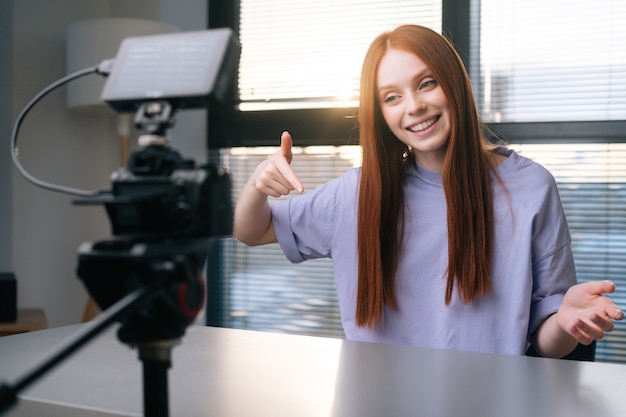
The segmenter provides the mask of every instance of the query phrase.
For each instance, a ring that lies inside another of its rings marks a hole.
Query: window
[[[356,146],[310,146],[320,144],[355,144],[353,113],[358,75],[347,70],[359,67],[365,50],[358,51],[385,28],[377,27],[370,33],[360,32],[367,18],[360,13],[370,11],[375,17],[388,16],[376,7],[404,10],[398,21],[386,21],[389,28],[410,21],[452,33],[454,43],[462,46],[461,56],[467,60],[482,118],[515,149],[547,167],[557,179],[571,231],[577,270],[580,281],[610,279],[619,285],[614,300],[626,309],[626,145],[626,26],[620,24],[626,16],[626,4],[618,0],[553,0],[549,2],[506,0],[471,0],[470,13],[458,11],[460,2],[443,0],[433,2],[403,1],[379,1],[287,2],[240,0],[241,13],[230,17],[241,27],[243,51],[239,82],[241,96],[238,110],[230,112],[211,111],[209,146],[220,147],[221,158],[233,177],[233,201],[258,163],[277,148],[258,145],[277,146],[281,130],[291,130],[298,148],[293,164],[309,190],[360,163],[360,149]],[[339,337],[342,333],[333,280],[332,265],[327,259],[291,266],[277,245],[250,249],[232,239],[224,242],[221,258],[226,299],[223,309],[225,325],[240,328]],[[626,323],[620,322],[610,336],[598,343],[597,361],[626,362]],[[334,36],[326,36],[342,13],[356,21],[346,26],[349,30]],[[325,28],[323,36],[310,39],[317,32],[307,29],[300,39],[284,26]],[[345,55],[351,57],[338,74],[329,75],[328,63]],[[419,17],[413,18],[402,6],[415,5]],[[349,53],[332,49],[342,44],[351,46]],[[296,23],[288,13],[303,17],[307,21]],[[313,15],[320,11],[326,15],[319,20]],[[308,58],[299,57],[308,50],[313,54]],[[275,47],[284,40],[292,46]],[[321,74],[321,79],[314,80],[311,73]]]
[[[556,178],[572,238],[572,245],[579,282],[598,280],[610,280],[616,283],[617,289],[611,297],[622,309],[626,307],[626,143],[589,143],[587,144],[530,144],[512,145],[518,152],[544,165]],[[601,361],[626,363],[626,322],[617,322],[614,331],[598,342],[596,350],[596,360]]]
[[[242,49],[239,77],[240,110],[260,110],[331,107],[356,107],[358,100],[360,69],[367,48],[375,36],[400,24],[409,22],[425,25],[441,31],[441,11],[440,0],[389,0],[384,2],[356,0],[240,0],[240,38]]]
[[[354,0],[295,1],[289,0],[240,0],[240,37],[242,52],[239,74],[240,112],[263,116],[273,110],[281,112],[285,124],[275,130],[272,145],[278,145],[281,130],[289,129],[285,110],[306,109],[303,117],[308,118],[318,108],[353,108],[357,106],[361,64],[367,48],[376,35],[410,21],[441,31],[441,0],[427,0],[360,1]],[[325,336],[343,337],[343,332],[336,299],[332,263],[325,258],[293,266],[285,258],[278,245],[250,248],[233,240],[224,243],[222,267],[226,278],[225,290],[228,295],[224,314],[226,325],[231,327]],[[306,146],[295,149],[294,166],[308,191],[360,164],[360,149],[356,146]],[[234,200],[256,166],[277,148],[268,147],[240,147],[221,152],[233,179]],[[293,140],[303,142],[296,125]],[[345,132],[340,140],[347,144],[351,132]],[[322,126],[317,126],[314,135],[324,135]],[[354,124],[350,120],[348,130]]]
[[[626,14],[626,3],[619,0],[600,0],[593,2],[585,0],[528,0],[524,1],[506,0],[480,0],[480,36],[475,41],[474,55],[479,57],[479,66],[471,69],[484,122],[514,122],[622,120],[626,117],[626,27],[622,22]]]
[[[622,309],[626,308],[626,218],[624,155],[626,135],[626,48],[626,28],[622,23],[626,15],[626,3],[616,0],[601,0],[591,3],[584,0],[531,0],[523,2],[512,0],[482,0],[473,7],[471,73],[482,119],[487,122],[509,142],[523,142],[513,147],[547,167],[557,180],[569,225],[579,281],[611,279],[617,284],[618,290],[612,297]],[[605,339],[598,342],[596,360],[626,363],[626,323],[618,322],[615,331]]]
[[[278,244],[249,248],[231,238],[225,245],[224,258],[226,285],[229,300],[225,316],[229,327],[322,336],[343,337],[343,332],[337,302],[332,263],[329,259],[318,259],[294,265],[287,261]],[[356,146],[330,147],[316,147],[293,148],[294,158],[292,165],[308,190],[339,176],[352,167],[360,165],[360,148]],[[234,196],[240,191],[256,166],[277,148],[234,148],[228,152],[228,168],[232,175]],[[291,195],[278,199],[270,198],[270,205]]]
[[[238,0],[209,0],[209,23],[211,27],[231,26],[238,30],[242,48],[238,87],[239,93],[234,111],[215,106],[209,113],[209,148],[216,148],[257,145],[271,146],[276,144],[277,136],[284,130],[292,131],[295,140],[307,145],[322,144],[344,145],[352,137],[361,65],[367,46],[379,33],[405,23],[418,23],[442,31],[442,0],[320,0]]]

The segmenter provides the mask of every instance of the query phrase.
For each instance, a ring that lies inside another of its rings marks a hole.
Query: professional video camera
[[[83,243],[79,249],[78,275],[102,312],[61,349],[13,385],[0,384],[0,412],[17,402],[17,393],[111,324],[119,321],[118,337],[122,342],[137,348],[144,368],[144,409],[146,417],[168,416],[167,371],[170,365],[170,352],[204,306],[205,292],[203,269],[212,238],[231,235],[232,213],[229,176],[225,169],[208,164],[197,168],[194,160],[187,160],[170,147],[166,132],[174,123],[174,115],[178,110],[207,106],[211,101],[224,102],[228,100],[241,49],[232,31],[227,28],[129,38],[123,41],[114,60],[106,60],[96,66],[79,71],[51,85],[36,96],[18,116],[12,138],[12,155],[16,168],[27,180],[42,188],[83,197],[75,204],[84,205],[101,204],[105,206],[112,228],[114,239]],[[109,76],[101,97],[118,113],[135,112],[135,125],[142,133],[139,139],[140,149],[130,155],[127,168],[121,168],[112,174],[112,190],[89,192],[47,183],[32,177],[18,161],[17,139],[20,125],[30,109],[49,92],[74,79],[94,72]]]
[[[118,112],[124,113],[135,111],[134,125],[143,133],[139,140],[141,149],[130,155],[127,169],[120,169],[112,174],[112,195],[78,201],[77,204],[105,204],[114,235],[134,238],[213,237],[225,236],[232,233],[232,213],[229,176],[224,169],[209,164],[196,169],[194,160],[184,160],[179,153],[169,147],[166,130],[173,125],[175,112],[180,109],[206,106],[210,100],[226,101],[232,85],[232,76],[235,72],[239,54],[239,48],[229,29],[128,38],[122,42],[111,73],[102,92],[102,99]]]
[[[141,148],[130,155],[127,168],[121,168],[112,174],[112,195],[102,197],[79,200],[76,204],[104,204],[111,223],[113,235],[134,238],[154,238],[213,237],[226,236],[232,234],[232,212],[229,175],[223,168],[212,165],[205,165],[197,168],[193,160],[183,159],[179,153],[168,146],[163,127],[155,127],[156,122],[166,125],[170,125],[171,104],[166,101],[152,101],[140,105],[135,118],[135,125],[141,130],[151,132],[140,137]]]
[[[174,286],[173,294],[182,283],[188,296],[187,305],[179,306],[177,300],[164,309],[164,305],[144,314],[139,326],[123,333],[122,340],[128,343],[158,337],[179,337],[203,306],[204,282],[198,279],[209,249],[208,239],[232,234],[232,214],[230,178],[225,169],[212,165],[197,167],[193,160],[183,159],[179,153],[170,147],[166,132],[174,123],[174,115],[178,110],[206,106],[210,101],[223,102],[228,100],[239,56],[239,46],[229,28],[128,38],[122,42],[102,92],[102,99],[119,113],[135,112],[134,124],[143,133],[139,138],[140,149],[130,155],[127,168],[120,168],[112,174],[112,190],[106,194],[79,200],[75,204],[104,204],[116,239],[80,245],[78,274],[100,309],[106,309],[130,292],[154,282],[158,276],[169,275],[166,280]],[[173,324],[166,335],[163,324],[169,320]],[[128,319],[123,329],[130,327]]]

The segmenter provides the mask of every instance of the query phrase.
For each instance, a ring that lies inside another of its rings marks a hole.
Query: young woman
[[[616,288],[608,281],[577,284],[569,233],[555,181],[546,169],[509,149],[490,145],[482,132],[469,78],[452,45],[438,33],[420,26],[406,25],[379,36],[370,46],[362,66],[359,117],[359,132],[363,155],[362,165],[298,198],[268,205],[268,197],[303,191],[303,186],[291,167],[291,137],[286,131],[281,138],[281,149],[258,166],[241,193],[235,212],[234,236],[250,246],[278,241],[290,262],[298,262],[317,257],[332,257],[343,326],[347,339],[519,355],[523,355],[530,343],[542,356],[561,357],[570,352],[578,342],[587,344],[613,329],[613,320],[621,320],[624,314],[606,295]]]

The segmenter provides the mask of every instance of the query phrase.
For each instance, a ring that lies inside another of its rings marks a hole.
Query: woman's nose
[[[407,113],[412,114],[419,113],[425,110],[426,105],[418,93],[413,94],[409,95],[407,103]]]

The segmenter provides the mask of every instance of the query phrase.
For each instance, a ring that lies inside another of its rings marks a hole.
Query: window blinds
[[[626,311],[626,144],[593,144],[511,144],[513,149],[545,166],[556,178],[569,226],[579,282],[608,279],[616,282],[617,290],[611,297]],[[227,271],[228,305],[226,314],[230,327],[313,335],[341,337],[343,333],[336,298],[332,265],[330,261],[323,259],[292,266],[277,245],[249,248],[231,239],[227,244],[225,263]],[[356,146],[340,147],[319,147],[295,150],[294,167],[309,190],[359,164],[360,148]],[[239,148],[228,151],[229,169],[233,176],[234,199],[253,170],[274,148]],[[617,322],[615,331],[597,343],[596,360],[601,361],[626,363],[626,322]]]
[[[622,23],[626,17],[626,3],[619,0],[600,0],[593,2],[582,0],[530,0],[523,2],[512,0],[480,0],[477,14],[472,18],[472,60],[475,64],[470,70],[482,119],[486,122],[549,122],[626,120],[626,26]],[[572,243],[579,281],[611,279],[617,284],[617,292],[612,297],[622,309],[626,309],[626,193],[625,147],[623,143],[597,143],[605,134],[599,129],[596,136],[587,138],[588,143],[550,144],[552,137],[528,137],[529,141],[543,143],[518,145],[520,152],[543,164],[556,176],[572,236]],[[596,360],[626,363],[626,324],[618,323],[614,332],[598,343]],[[625,142],[626,133],[616,141]]]
[[[327,259],[312,260],[295,265],[288,262],[278,244],[250,248],[232,239],[227,241],[224,256],[227,296],[227,318],[229,327],[310,335],[342,337],[343,333],[337,302],[332,263]],[[292,166],[308,191],[342,174],[347,170],[360,164],[360,148],[356,146],[322,147],[293,148],[294,156]],[[228,169],[232,176],[234,199],[258,164],[278,148],[235,148],[227,152]],[[299,195],[295,193],[278,199],[270,198],[270,204]]]
[[[404,23],[417,23],[441,31],[441,0],[389,0],[385,1],[363,0],[240,0],[240,38],[242,49],[238,86],[241,100],[240,110],[265,110],[357,106],[361,65],[367,48],[378,34]]]
[[[626,120],[626,26],[620,24],[626,16],[626,3],[616,0],[581,1],[577,0],[526,1],[506,0],[481,0],[482,7],[473,7],[472,32],[474,36],[470,71],[484,122],[517,122]],[[239,84],[243,110],[294,108],[353,105],[357,92],[358,71],[344,78],[329,75],[329,63],[341,70],[360,67],[364,49],[377,33],[403,23],[420,23],[440,30],[440,2],[399,1],[348,1],[318,2],[241,0],[242,59]],[[626,144],[596,143],[603,135],[599,131],[597,136],[588,138],[590,143],[550,144],[551,138],[529,137],[534,144],[512,145],[517,150],[547,167],[556,176],[571,233],[579,281],[612,279],[619,288],[612,298],[626,310]],[[278,245],[250,248],[231,239],[226,241],[223,255],[227,325],[231,327],[337,337],[342,337],[341,321],[336,303],[332,265],[328,259],[293,265],[286,261]],[[294,166],[309,190],[360,163],[359,147],[297,148]],[[233,177],[233,201],[255,167],[277,148],[236,148],[222,151],[222,159]],[[617,323],[616,330],[598,344],[597,361],[626,362],[626,323]],[[365,29],[387,18],[384,8],[403,10],[397,21],[380,24],[370,33]],[[409,4],[425,8],[421,11],[401,9]],[[343,31],[330,36],[334,24]],[[349,44],[348,51],[336,49]],[[626,135],[617,141],[626,142]],[[372,17],[362,16],[369,11]]]
[[[474,39],[474,54],[479,53],[480,66],[471,70],[484,122],[527,122],[595,120],[622,120],[626,118],[626,27],[623,23],[626,16],[626,2],[619,0],[599,0],[592,2],[585,0],[480,0],[480,39]]]
[[[376,35],[402,24],[411,23],[420,24],[441,32],[441,0],[317,0],[240,0],[239,26],[242,49],[238,78],[241,111],[297,109],[357,106],[361,64],[367,48]],[[278,245],[250,248],[231,239],[224,244],[223,267],[225,277],[227,326],[233,327],[304,334],[342,337],[343,333],[336,301],[332,263],[328,260],[309,261],[299,265],[292,265],[285,258]],[[295,149],[294,167],[309,191],[360,163],[360,149],[356,147],[310,147]],[[276,149],[256,147],[224,150],[222,157],[233,179],[234,200],[256,166]]]

